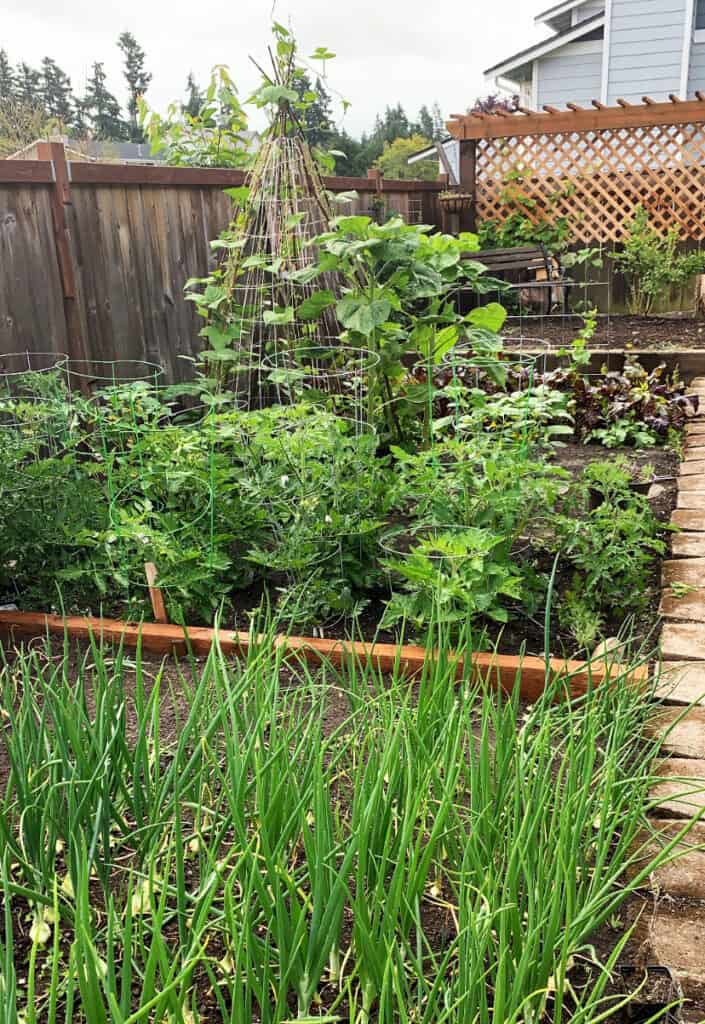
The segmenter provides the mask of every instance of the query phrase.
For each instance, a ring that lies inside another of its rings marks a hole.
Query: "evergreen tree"
[[[300,115],[306,137],[310,145],[318,147],[328,147],[334,129],[331,110],[331,99],[320,78],[316,79],[315,85],[312,85],[308,73],[302,72],[296,80],[296,90],[306,106]]]
[[[186,103],[181,104],[182,113],[187,114],[193,118],[197,117],[201,108],[205,101],[205,93],[198,85],[195,79],[193,72],[189,72],[187,79],[187,98]]]
[[[35,108],[42,105],[42,97],[41,78],[40,74],[37,70],[32,68],[26,63],[22,62],[18,66],[15,77],[15,97],[21,102]]]
[[[41,100],[45,111],[48,117],[57,119],[62,126],[66,126],[72,121],[73,107],[73,99],[70,79],[52,58],[46,57],[42,59],[41,70]]]
[[[0,100],[7,100],[15,95],[15,76],[11,66],[6,51],[0,48]]]
[[[426,104],[421,107],[418,116],[418,133],[422,135],[427,139],[434,139],[434,124],[433,117]]]
[[[356,177],[366,175],[368,167],[371,166],[366,157],[366,152],[368,141],[366,136],[359,140],[353,138],[344,131],[330,135],[327,141],[327,145],[329,149],[344,155],[335,157],[335,174],[339,175]]]
[[[145,68],[145,53],[133,35],[125,30],[118,38],[118,45],[124,56],[124,76],[127,82],[129,95],[127,107],[129,116],[129,136],[132,141],[143,142],[144,136],[138,124],[137,118],[138,110],[138,100],[146,91],[153,77]]]
[[[445,124],[445,120],[438,102],[434,102],[431,111],[433,122],[433,129],[432,138],[434,141],[446,138],[448,134]]]
[[[92,74],[87,83],[85,96],[83,102],[93,136],[99,140],[123,140],[128,136],[127,126],[122,117],[119,103],[107,87],[103,63],[96,61],[93,65]]]
[[[392,142],[398,138],[408,138],[410,134],[410,126],[408,118],[401,104],[399,103],[394,107],[386,107],[383,119],[377,119],[380,130],[376,130],[375,134],[380,138],[382,142]]]
[[[86,98],[75,97],[73,114],[71,128],[71,133],[76,139],[80,140],[87,139],[90,134],[90,112],[87,106]]]

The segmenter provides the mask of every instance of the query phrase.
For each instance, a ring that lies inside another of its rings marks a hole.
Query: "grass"
[[[183,661],[176,672],[94,643],[77,658],[67,647],[8,655],[2,671],[2,740],[7,766],[0,818],[0,838],[4,925],[0,932],[0,1022],[229,1022],[325,1021],[480,1024],[541,1021],[595,1023],[616,1009],[608,995],[609,965],[595,966],[589,940],[654,868],[652,862],[627,882],[625,870],[641,853],[633,847],[647,804],[655,746],[640,738],[650,702],[622,678],[571,703],[553,704],[550,691],[532,708],[469,679],[455,681],[455,665],[441,659],[412,684],[397,672],[386,678],[356,661],[341,669],[287,663],[265,633],[242,663],[230,663],[215,649],[204,664]],[[165,732],[164,708],[179,711]],[[579,983],[576,966],[590,964]],[[671,857],[675,839],[659,857]]]

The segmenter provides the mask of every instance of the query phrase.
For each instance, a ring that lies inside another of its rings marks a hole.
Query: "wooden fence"
[[[461,143],[461,187],[474,195],[474,219],[504,222],[518,206],[512,197],[526,201],[521,207],[533,221],[567,218],[573,241],[591,244],[621,242],[638,204],[645,206],[652,223],[661,233],[677,225],[682,241],[705,241],[705,96],[698,92],[694,100],[682,101],[673,95],[670,102],[658,103],[645,96],[643,104],[631,104],[619,99],[617,107],[607,107],[593,100],[591,109],[568,103],[566,111],[546,105],[541,113],[523,108],[515,114],[454,115],[447,128]]]
[[[55,353],[89,361],[146,360],[163,366],[167,382],[187,379],[192,364],[182,358],[196,355],[201,350],[200,323],[183,295],[184,282],[192,276],[204,276],[212,266],[210,243],[229,222],[233,205],[222,189],[243,184],[243,172],[229,170],[67,163],[61,144],[44,144],[37,161],[0,161],[0,360],[11,353]],[[408,222],[439,223],[438,192],[445,186],[436,182],[388,181],[374,175],[363,179],[337,177],[326,179],[327,187],[336,192],[357,191],[358,197],[345,211],[374,213],[382,210],[401,214]]]

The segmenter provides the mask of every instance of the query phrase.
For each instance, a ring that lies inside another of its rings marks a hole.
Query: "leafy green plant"
[[[585,438],[586,442],[594,441],[608,448],[613,448],[629,446],[639,448],[658,446],[660,439],[657,434],[642,423],[637,422],[633,417],[623,417],[602,428],[596,428],[588,433]]]
[[[506,555],[497,550],[506,545],[504,536],[474,527],[446,530],[439,528],[422,532],[413,542],[407,555],[386,560],[385,564],[390,571],[401,579],[401,591],[395,593],[387,604],[381,625],[385,628],[400,622],[409,622],[416,632],[426,630],[431,622],[436,620],[457,630],[459,624],[476,625],[480,616],[506,623],[508,616],[502,601],[510,597],[517,600],[521,597],[521,577],[517,568],[511,565]]]
[[[657,557],[665,552],[665,544],[660,535],[662,529],[646,498],[631,489],[631,476],[624,458],[606,462],[594,462],[587,466],[580,480],[566,496],[563,513],[555,517],[556,547],[574,569],[575,579],[571,589],[580,595],[585,607],[596,613],[619,610],[621,616],[643,607],[648,595],[648,578]]]
[[[695,252],[678,254],[679,229],[676,225],[663,236],[650,223],[647,210],[639,203],[629,227],[623,250],[612,253],[611,258],[627,278],[629,311],[636,315],[648,315],[659,298],[673,286],[682,286],[694,275],[705,271],[705,254]]]
[[[523,187],[523,182],[529,171],[520,167],[507,172],[501,193],[501,200],[507,212],[501,221],[491,218],[479,223],[478,232],[481,248],[509,248],[533,244],[543,244],[551,252],[561,251],[565,248],[570,236],[570,224],[567,216],[555,214],[554,209],[558,202],[569,194],[569,187],[556,190],[544,200],[547,208],[545,212],[539,208],[539,203],[527,195]]]
[[[698,408],[698,398],[686,394],[686,387],[677,372],[668,377],[664,363],[649,372],[635,358],[627,357],[622,372],[603,369],[599,375],[586,375],[581,368],[590,360],[582,338],[564,353],[570,357],[569,366],[545,373],[540,379],[545,386],[561,392],[568,397],[568,407],[574,419],[576,436],[580,440],[596,440],[611,447],[621,444],[631,444],[643,447],[671,443]]]
[[[428,385],[408,383],[404,357],[412,353],[431,366],[437,365],[459,342],[482,345],[496,336],[507,314],[497,302],[462,317],[455,308],[454,295],[461,283],[469,283],[480,292],[492,285],[483,279],[483,269],[473,261],[461,261],[462,253],[478,248],[475,235],[462,234],[459,238],[431,233],[428,227],[404,224],[398,217],[380,225],[363,216],[336,217],[329,230],[312,241],[322,252],[315,273],[336,273],[344,282],[344,294],[335,304],[335,314],[344,331],[341,340],[355,347],[370,349],[379,359],[368,385],[369,416],[373,423],[381,416],[388,436],[403,444],[409,429],[427,405]]]
[[[247,115],[238,98],[235,84],[226,66],[219,65],[213,68],[203,101],[196,113],[190,113],[179,104],[171,103],[165,117],[151,110],[143,97],[138,100],[139,122],[154,153],[160,155],[167,164],[180,166],[245,168],[251,160],[250,142],[247,136]]]

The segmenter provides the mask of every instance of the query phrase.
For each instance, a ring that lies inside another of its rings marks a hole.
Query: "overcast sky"
[[[533,16],[551,3],[545,0],[318,0],[276,0],[275,18],[292,26],[305,55],[324,45],[338,55],[327,67],[329,86],[351,102],[344,126],[354,135],[371,126],[376,111],[399,101],[414,116],[422,104],[438,100],[445,115],[465,109],[485,88],[482,70],[542,37],[542,32],[533,26]],[[183,96],[186,76],[191,69],[202,84],[214,63],[228,64],[244,98],[257,77],[247,56],[265,59],[272,0],[101,0],[74,0],[62,6],[50,0],[0,0],[0,47],[5,47],[12,62],[38,63],[45,54],[52,57],[70,74],[75,91],[81,92],[92,61],[104,61],[111,88],[124,104],[124,88],[120,73],[120,55],[114,44],[120,31],[131,30],[146,51],[148,66],[154,77],[146,98],[160,111],[172,100]]]

